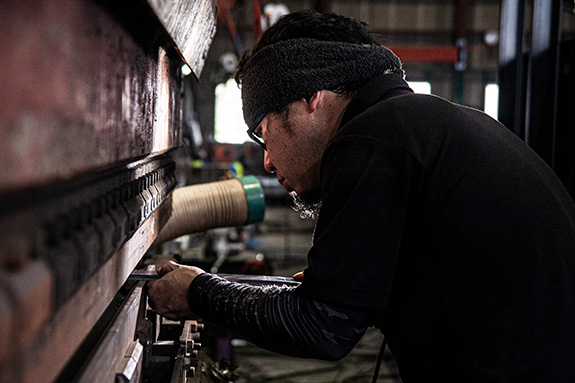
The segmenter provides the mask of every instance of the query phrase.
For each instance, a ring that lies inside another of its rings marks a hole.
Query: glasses
[[[264,150],[267,150],[263,139],[261,133],[261,129],[258,129],[259,126],[264,118],[266,114],[264,113],[257,117],[254,121],[249,127],[247,131],[248,136],[255,142],[261,146]]]

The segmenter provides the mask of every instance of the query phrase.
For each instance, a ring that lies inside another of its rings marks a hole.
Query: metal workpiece
[[[213,274],[232,282],[242,283],[256,286],[269,285],[279,285],[296,286],[301,283],[290,277],[259,275],[235,274],[221,273]],[[129,280],[142,281],[152,281],[160,279],[162,276],[154,270],[146,269],[148,270],[134,270],[128,278]],[[194,326],[204,326],[199,323]]]
[[[271,285],[277,285],[296,286],[301,283],[290,277],[275,276],[257,275],[233,274],[218,273],[216,275],[225,279],[232,282],[242,283],[256,286]]]

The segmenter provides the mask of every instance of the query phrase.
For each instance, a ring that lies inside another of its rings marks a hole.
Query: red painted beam
[[[453,63],[458,61],[459,56],[457,47],[453,46],[424,46],[426,47],[418,46],[388,46],[400,59],[403,62],[420,62]]]

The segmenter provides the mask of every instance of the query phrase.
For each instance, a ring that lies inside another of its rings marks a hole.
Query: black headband
[[[242,94],[243,112],[246,124],[251,125],[260,116],[281,109],[292,102],[307,97],[320,90],[336,90],[347,84],[361,84],[372,78],[389,73],[402,73],[400,59],[383,45],[358,44],[302,38],[283,41],[266,46],[258,51],[246,61],[241,72],[240,82]]]

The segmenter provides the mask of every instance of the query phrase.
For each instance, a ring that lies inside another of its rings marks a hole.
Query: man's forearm
[[[193,281],[188,292],[188,300],[192,309],[196,314],[233,332],[262,348],[287,355],[330,360],[340,359],[352,349],[370,324],[370,314],[360,310],[327,305],[298,295],[293,287],[268,286],[252,286],[229,282],[210,274],[202,274]]]

